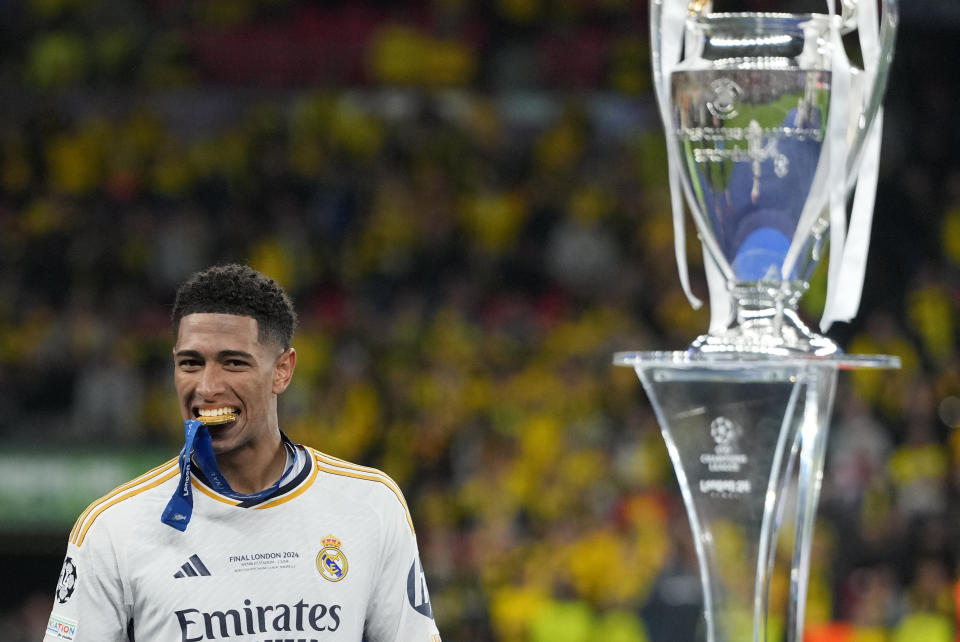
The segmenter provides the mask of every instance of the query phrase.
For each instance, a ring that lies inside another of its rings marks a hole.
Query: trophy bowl
[[[832,31],[844,28],[842,17],[819,14],[722,13],[690,15],[685,22],[684,59],[669,73],[668,145],[674,146],[682,189],[716,280],[722,280],[727,322],[722,330],[711,324],[711,331],[695,340],[690,349],[697,352],[782,355],[812,354],[822,356],[839,353],[836,343],[810,330],[799,317],[796,307],[829,243],[831,220],[828,205],[831,191],[840,180],[844,195],[855,178],[865,136],[875,118],[886,78],[886,65],[870,75],[847,68],[842,100],[853,108],[831,111],[839,40]],[[844,166],[838,169],[834,147],[844,144]],[[843,119],[842,130],[830,125],[829,118]],[[838,131],[845,140],[836,141]]]

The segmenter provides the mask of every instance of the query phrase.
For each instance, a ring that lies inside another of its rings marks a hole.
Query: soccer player
[[[225,264],[194,274],[177,292],[173,313],[175,386],[185,424],[185,444],[180,456],[115,489],[83,511],[71,532],[44,641],[105,642],[136,640],[143,642],[238,640],[253,642],[297,642],[335,640],[355,642],[439,642],[409,511],[398,485],[381,471],[355,465],[293,442],[278,428],[277,401],[293,377],[297,356],[290,344],[297,318],[290,300],[275,282],[246,266]]]

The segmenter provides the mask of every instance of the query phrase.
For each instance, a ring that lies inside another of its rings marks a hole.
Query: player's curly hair
[[[285,351],[289,346],[298,320],[291,299],[274,280],[245,265],[226,264],[211,267],[193,274],[177,291],[172,313],[173,333],[177,336],[181,319],[187,315],[195,313],[220,313],[254,317],[258,325],[258,340],[262,343],[271,342],[282,346]]]

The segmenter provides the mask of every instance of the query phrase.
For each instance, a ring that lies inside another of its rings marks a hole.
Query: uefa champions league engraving
[[[842,369],[900,367],[897,358],[880,355],[845,355],[833,341],[809,329],[796,310],[817,263],[829,256],[826,310],[820,328],[855,316],[862,285],[878,161],[883,95],[897,19],[896,0],[882,0],[882,14],[872,0],[841,0],[841,14],[828,2],[826,14],[710,13],[710,0],[651,0],[651,39],[655,86],[666,133],[680,281],[692,304],[699,304],[689,285],[684,248],[683,203],[687,205],[703,247],[711,307],[710,329],[683,352],[627,352],[615,354],[614,363],[634,368],[652,402],[683,497],[699,562],[705,616],[702,639],[708,642],[802,642],[813,530],[838,372]],[[857,31],[865,68],[853,69],[847,59],[841,35]],[[849,218],[846,205],[855,187]]]

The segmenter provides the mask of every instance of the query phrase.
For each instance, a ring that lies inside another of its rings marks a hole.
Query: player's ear
[[[274,365],[273,384],[272,389],[274,394],[281,394],[288,386],[292,378],[295,369],[296,361],[296,352],[292,347],[285,350],[277,359]]]

